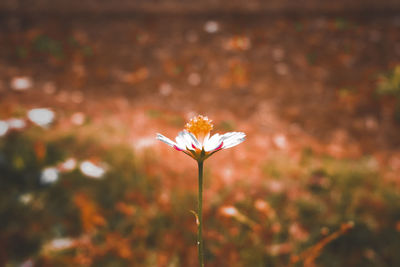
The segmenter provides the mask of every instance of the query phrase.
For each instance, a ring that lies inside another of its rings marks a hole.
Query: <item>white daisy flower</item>
[[[185,125],[185,130],[181,131],[175,139],[175,142],[161,134],[157,133],[157,139],[165,143],[179,151],[181,151],[199,161],[203,161],[219,150],[229,148],[237,145],[244,141],[246,135],[242,132],[229,132],[221,135],[217,133],[210,137],[210,133],[213,128],[212,121],[204,116],[200,115],[193,118]]]

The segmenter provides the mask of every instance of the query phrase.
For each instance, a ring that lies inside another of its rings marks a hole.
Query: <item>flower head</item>
[[[181,131],[175,139],[175,142],[159,133],[157,135],[157,139],[169,145],[179,151],[181,151],[199,161],[202,161],[221,149],[229,148],[237,145],[244,141],[246,135],[242,132],[229,132],[221,135],[217,133],[210,137],[210,133],[213,128],[212,121],[206,117],[201,115],[199,115],[191,119],[185,126],[185,130]]]
[[[193,118],[186,124],[185,129],[189,132],[193,134],[197,139],[198,140],[204,141],[204,139],[211,131],[213,129],[212,120],[209,120],[208,117],[205,117],[201,115],[197,115],[199,116]]]

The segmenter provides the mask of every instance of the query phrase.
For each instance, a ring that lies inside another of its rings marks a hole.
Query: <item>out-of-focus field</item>
[[[215,132],[244,131],[248,139],[238,146],[215,154],[205,162],[204,231],[207,266],[400,266],[400,126],[400,62],[400,18],[393,16],[368,17],[314,16],[310,17],[224,16],[219,17],[162,15],[118,18],[75,18],[70,20],[51,18],[2,18],[0,28],[0,266],[197,266],[196,231],[195,217],[189,212],[196,207],[197,188],[196,165],[192,159],[155,140],[157,131],[173,139],[189,118],[197,114],[208,115],[214,122]]]

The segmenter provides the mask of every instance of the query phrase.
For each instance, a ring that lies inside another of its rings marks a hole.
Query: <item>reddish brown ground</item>
[[[371,154],[381,163],[398,162],[400,143],[400,128],[391,117],[393,110],[391,99],[379,99],[375,94],[377,76],[387,71],[400,62],[400,21],[398,17],[358,18],[327,17],[297,18],[283,18],[263,16],[224,17],[219,18],[159,16],[155,17],[68,19],[6,20],[1,29],[0,50],[0,118],[8,118],[32,107],[48,107],[56,110],[58,121],[54,128],[99,138],[104,142],[123,142],[142,150],[149,146],[158,146],[153,150],[166,158],[155,163],[170,166],[177,162],[190,164],[183,176],[192,170],[193,162],[183,154],[179,154],[153,139],[157,131],[172,138],[182,129],[186,120],[198,113],[207,115],[214,120],[219,131],[237,130],[246,132],[248,139],[241,147],[218,153],[209,163],[229,183],[231,178],[262,177],[261,164],[280,153],[288,154],[295,160],[306,149],[311,148],[318,153],[327,154],[337,157],[358,157]],[[34,82],[33,88],[24,92],[16,92],[8,85],[14,76],[30,76]],[[60,45],[62,53],[38,48],[38,36],[46,36]],[[85,129],[73,125],[70,120],[74,112],[83,112],[91,121]],[[203,27],[209,19],[219,22],[219,31],[209,34]],[[230,175],[238,169],[242,170],[238,176]]]

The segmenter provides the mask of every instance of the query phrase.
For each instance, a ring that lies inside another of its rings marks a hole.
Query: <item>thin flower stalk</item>
[[[204,267],[204,253],[203,248],[204,248],[202,236],[202,226],[203,228],[202,219],[202,206],[203,186],[203,161],[198,161],[198,213],[198,222],[197,241],[198,251],[199,265],[200,267]]]
[[[210,133],[213,128],[212,121],[204,116],[200,115],[193,118],[185,125],[185,130],[181,131],[175,139],[175,142],[161,134],[157,134],[157,139],[163,142],[177,150],[183,152],[197,161],[198,165],[198,208],[197,213],[193,212],[196,217],[198,228],[197,235],[198,257],[200,267],[204,267],[204,247],[202,235],[203,225],[202,211],[203,197],[203,173],[204,161],[212,155],[220,150],[229,148],[237,145],[244,141],[246,135],[242,132],[229,132],[221,135],[217,133],[211,136]]]

